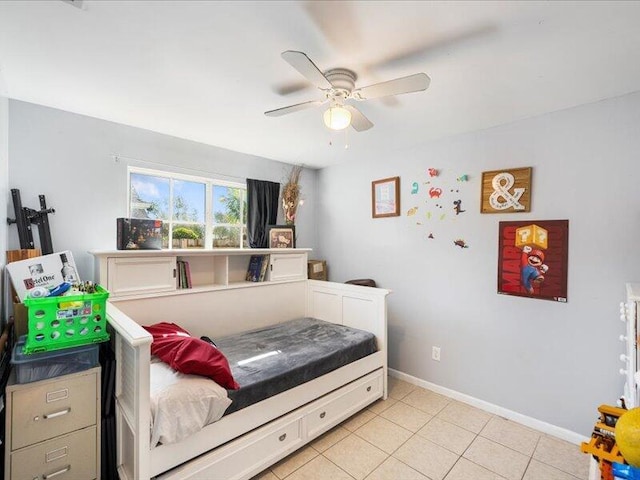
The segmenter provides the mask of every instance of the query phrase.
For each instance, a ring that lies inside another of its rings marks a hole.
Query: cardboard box
[[[12,284],[18,296],[20,301],[24,301],[28,294],[33,290],[33,294],[38,293],[34,290],[37,287],[43,287],[49,290],[56,287],[64,282],[75,283],[80,281],[71,251],[64,251],[46,255],[9,263],[5,267],[10,275]]]
[[[126,250],[147,249],[158,250],[162,248],[162,220],[149,219],[117,218],[117,250]]]
[[[24,304],[20,303],[13,303],[13,310],[14,326],[15,336],[18,337],[26,335],[28,331],[28,312],[27,308]]]
[[[328,273],[327,268],[326,261],[322,260],[308,260],[308,279],[327,281],[328,279]]]

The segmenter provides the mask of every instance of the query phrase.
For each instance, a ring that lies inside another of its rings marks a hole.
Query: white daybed
[[[115,278],[124,278],[123,273],[114,274],[118,258],[126,257],[125,269],[137,263],[130,252],[93,252],[100,260],[100,282],[114,288],[107,309],[108,320],[114,331],[117,367],[116,380],[116,412],[118,472],[122,480],[140,480],[154,478],[161,480],[193,479],[230,480],[248,479],[312,440],[379,398],[387,398],[386,300],[389,290],[328,282],[306,280],[306,251],[271,254],[272,272],[278,272],[273,266],[277,261],[300,274],[281,277],[275,273],[265,283],[253,284],[235,280],[235,262],[246,272],[245,261],[234,257],[244,253],[226,252],[224,285],[195,287],[192,291],[148,292],[133,291],[128,283],[121,292]],[[195,336],[220,337],[279,323],[302,317],[311,317],[368,331],[375,335],[379,351],[320,377],[225,416],[179,443],[150,448],[149,368],[151,336],[141,326],[163,321],[177,323]],[[164,258],[171,254],[136,252],[143,266],[155,259]],[[304,264],[304,275],[299,270],[299,264]],[[172,259],[184,258],[174,253]],[[138,263],[134,274],[140,275]]]

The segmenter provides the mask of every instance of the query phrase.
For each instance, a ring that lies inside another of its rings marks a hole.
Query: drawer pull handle
[[[43,415],[44,420],[45,419],[50,419],[62,416],[67,414],[71,412],[71,408],[67,408],[67,409],[52,413]]]
[[[320,413],[319,417],[322,419],[323,417],[324,419],[326,415],[326,411],[322,411],[324,412]]]
[[[67,472],[71,469],[71,465],[68,465],[62,469],[47,475],[43,473],[43,480],[45,480],[50,479]]]
[[[368,386],[366,390],[368,391],[366,392],[370,392],[372,388],[371,386]]]
[[[281,441],[281,442],[285,440],[287,435],[285,432],[284,435],[283,433],[280,437],[279,435],[279,441]]]

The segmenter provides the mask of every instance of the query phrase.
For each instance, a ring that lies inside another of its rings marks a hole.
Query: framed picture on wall
[[[400,177],[391,177],[385,179],[377,180],[372,182],[372,218],[400,216]]]
[[[530,212],[531,208],[531,193],[532,171],[532,167],[526,167],[522,168],[517,168],[483,172],[482,177],[481,204],[481,213],[509,213]]]
[[[498,293],[567,303],[568,243],[568,220],[523,220],[499,222],[498,283]]]
[[[268,244],[268,248],[295,248],[295,225],[271,225],[267,226]]]

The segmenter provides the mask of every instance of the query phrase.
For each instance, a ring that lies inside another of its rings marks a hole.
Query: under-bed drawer
[[[240,479],[259,472],[256,468],[261,465],[268,466],[298,448],[303,444],[301,421],[300,417],[294,419],[290,418],[282,419],[259,429],[248,435],[240,440],[219,448],[213,452],[202,456],[184,467],[178,467],[163,475],[157,476],[157,480],[219,479],[232,480]]]
[[[383,390],[383,370],[380,369],[364,377],[353,382],[337,392],[334,392],[338,395],[329,395],[326,401],[321,403],[320,405],[305,416],[308,438],[313,438],[323,433],[361,409],[368,404],[377,398],[381,397]]]

